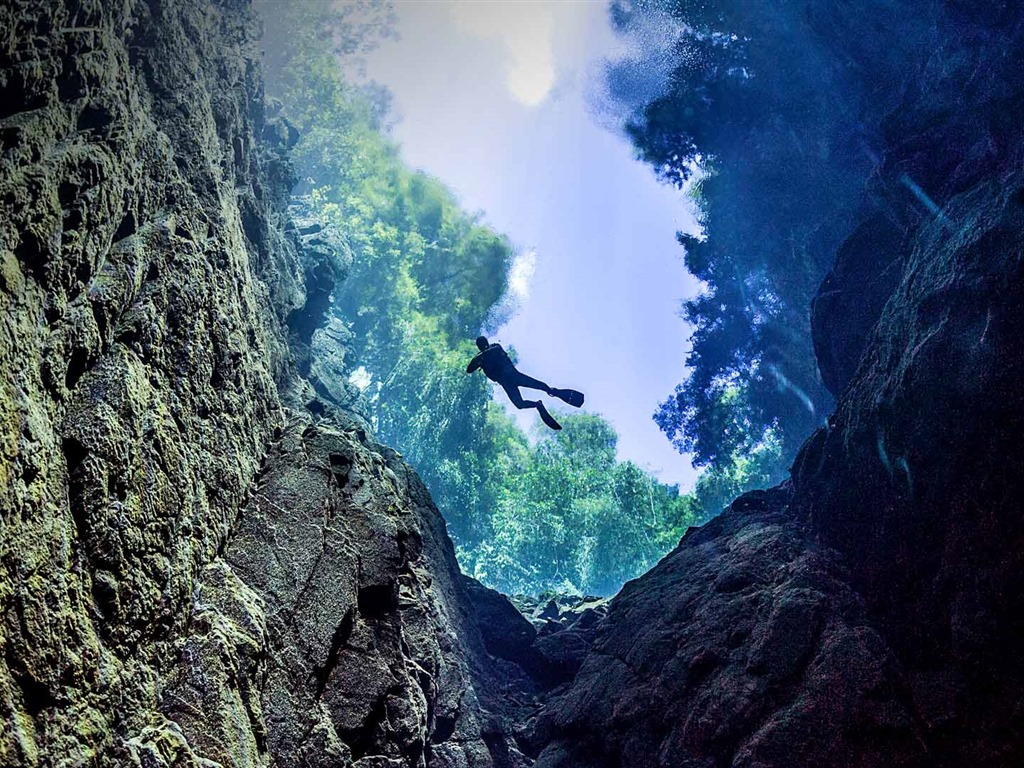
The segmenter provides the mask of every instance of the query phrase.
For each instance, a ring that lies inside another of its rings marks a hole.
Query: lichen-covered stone
[[[254,224],[270,216],[263,176],[273,158],[253,142],[263,123],[250,20],[242,9],[190,2],[61,3],[12,2],[0,9],[4,112],[0,121],[0,189],[6,213],[0,224],[0,383],[0,474],[0,609],[3,613],[0,720],[0,763],[106,762],[144,751],[169,750],[178,739],[157,722],[161,670],[187,621],[196,580],[224,540],[280,413],[276,382],[287,373],[287,338],[269,305],[284,314],[304,299],[295,250],[260,251],[249,237]]]
[[[440,516],[417,478],[395,453],[371,442],[361,417],[337,409],[350,394],[344,382],[344,329],[323,326],[323,306],[350,259],[342,236],[287,211],[293,129],[264,104],[249,4],[232,0],[95,3],[13,1],[0,6],[0,189],[6,212],[0,223],[0,765],[266,766],[514,766],[523,764],[511,739],[503,682],[513,665],[487,656]],[[308,366],[310,345],[317,349],[318,369]]]
[[[194,595],[191,619],[164,681],[162,711],[176,723],[192,748],[207,758],[230,765],[434,765],[433,753],[439,750],[464,766],[491,766],[481,709],[466,705],[474,690],[474,665],[484,660],[478,629],[466,614],[451,542],[422,484],[394,453],[373,444],[360,429],[346,431],[326,422],[314,424],[309,414],[292,417],[264,461],[251,494],[219,556],[206,569]]]

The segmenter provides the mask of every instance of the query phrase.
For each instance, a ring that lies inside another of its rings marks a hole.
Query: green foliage
[[[906,230],[919,215],[933,215],[935,203],[973,174],[998,167],[996,146],[1014,146],[1012,137],[961,115],[1012,114],[1020,65],[1010,4],[925,1],[912,6],[891,0],[838,3],[802,0],[611,0],[611,22],[632,47],[633,56],[609,67],[607,80],[613,105],[638,153],[665,181],[681,187],[698,180],[693,192],[703,230],[702,237],[682,236],[688,269],[706,285],[703,293],[685,305],[686,317],[695,329],[687,361],[692,373],[662,405],[655,418],[679,449],[693,452],[697,463],[725,471],[737,453],[752,449],[769,428],[780,445],[783,465],[832,406],[818,373],[810,332],[810,304],[840,245],[861,221],[878,214]],[[985,145],[985,162],[963,161],[966,147]],[[944,123],[956,145],[942,146]],[[736,387],[742,396],[723,399],[724,390]],[[895,255],[886,253],[878,262],[887,265]],[[922,202],[913,189],[927,190]]]
[[[702,237],[681,236],[688,269],[706,285],[701,295],[685,304],[685,316],[695,330],[687,360],[691,373],[657,412],[656,421],[679,449],[694,454],[695,462],[725,474],[736,456],[753,449],[767,429],[781,446],[779,471],[831,406],[831,397],[819,379],[808,320],[811,299],[829,266],[870,164],[853,131],[856,106],[845,91],[841,73],[828,66],[822,50],[806,42],[821,18],[800,2],[706,2],[671,0],[637,3],[614,0],[611,18],[621,34],[639,44],[637,57],[609,68],[609,83],[614,94],[658,61],[664,81],[640,103],[625,104],[626,130],[640,154],[666,181],[682,187],[696,178],[695,198],[703,231]],[[673,33],[671,47],[658,47],[648,37],[653,25]]]
[[[781,480],[779,468],[782,464],[782,443],[770,427],[762,435],[758,442],[729,456],[727,461],[720,461],[708,468],[699,476],[693,494],[693,516],[696,524],[703,523],[717,515],[735,499],[746,491],[771,487]]]
[[[688,526],[694,522],[693,501],[670,486],[662,485],[631,462],[615,462],[616,433],[599,415],[561,413],[562,431],[542,433],[531,447],[497,405],[490,411],[500,442],[484,481],[495,506],[491,515],[493,536],[477,548],[460,550],[460,560],[469,573],[508,592],[538,592],[549,589],[590,594],[611,594],[625,581],[645,571],[673,546]]]
[[[865,303],[886,300],[886,285],[913,251],[898,238],[865,245],[857,242],[857,229],[868,221],[873,233],[890,226],[907,233],[938,214],[952,197],[1018,163],[1019,115],[1024,104],[1022,21],[1019,3],[950,0],[833,2],[807,0],[611,0],[612,23],[633,47],[633,57],[609,67],[609,90],[639,155],[665,180],[680,187],[699,178],[695,191],[703,237],[682,237],[688,269],[706,284],[705,292],[684,307],[695,330],[687,362],[693,373],[660,408],[655,418],[677,446],[711,469],[696,491],[718,499],[737,488],[736,472],[757,478],[776,455],[778,472],[832,405],[817,372],[810,331],[810,301],[843,243],[843,280],[861,283],[830,286]],[[856,364],[862,341],[819,337],[824,362],[839,355]],[[872,322],[871,311],[847,310],[852,325]],[[833,314],[825,325],[844,322]]]
[[[337,289],[332,310],[353,332],[347,359],[368,373],[365,392],[379,436],[403,452],[422,477],[446,519],[463,567],[492,586],[519,593],[551,589],[608,594],[644,570],[671,547],[694,517],[693,503],[631,464],[615,462],[616,433],[606,421],[591,415],[565,416],[561,433],[545,433],[532,443],[491,398],[491,385],[482,375],[466,376],[464,367],[476,351],[471,341],[481,330],[498,324],[514,251],[508,241],[462,210],[454,196],[437,180],[404,167],[395,144],[383,132],[387,98],[378,87],[353,85],[344,75],[344,62],[387,33],[388,8],[380,3],[362,3],[357,14],[347,6],[313,0],[280,3],[258,2],[266,18],[270,94],[280,99],[301,135],[292,157],[316,212],[344,233],[355,258],[348,277]]]

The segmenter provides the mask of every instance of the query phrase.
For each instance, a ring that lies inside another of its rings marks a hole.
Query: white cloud
[[[559,4],[552,2],[501,0],[448,0],[448,6],[457,25],[465,31],[477,37],[497,41],[502,46],[505,60],[505,85],[509,92],[517,101],[526,106],[537,106],[548,96],[556,82],[555,35]]]

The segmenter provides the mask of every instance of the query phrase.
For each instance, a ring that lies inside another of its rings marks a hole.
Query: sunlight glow
[[[520,301],[524,301],[529,297],[531,280],[536,268],[537,254],[535,250],[528,250],[517,255],[509,273],[509,289],[514,298]]]
[[[511,95],[524,106],[533,107],[542,103],[552,90],[556,81],[555,54],[555,18],[557,7],[554,3],[530,2],[475,2],[463,0],[449,0],[448,4],[453,18],[459,27],[476,37],[500,41],[505,53],[505,85]]]
[[[364,366],[360,366],[352,371],[349,377],[349,383],[357,388],[361,391],[366,391],[372,382],[372,376]]]

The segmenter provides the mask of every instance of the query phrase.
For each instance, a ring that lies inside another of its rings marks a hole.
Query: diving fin
[[[560,399],[572,406],[577,408],[582,406],[584,402],[584,394],[580,392],[570,389],[557,389],[553,388],[549,391],[551,395]]]
[[[542,404],[539,404],[537,409],[541,417],[541,418],[548,427],[554,430],[561,430],[561,425],[556,421]]]

